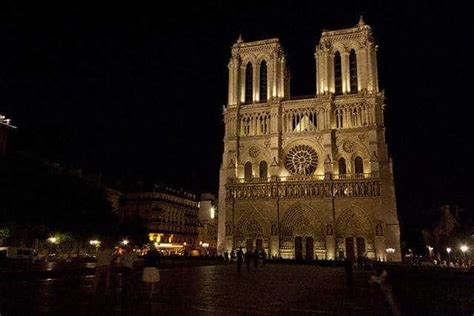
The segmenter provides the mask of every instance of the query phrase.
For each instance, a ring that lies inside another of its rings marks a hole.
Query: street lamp
[[[389,260],[387,261],[391,261],[391,256],[395,251],[395,249],[393,248],[387,248],[386,251],[389,255],[388,258]]]
[[[468,246],[464,244],[465,245],[462,245],[460,246],[460,250],[463,252],[464,260],[466,259],[466,253],[469,249],[469,247]]]
[[[125,239],[121,241],[121,244],[125,246],[129,244],[129,240]]]
[[[53,244],[56,244],[58,241],[59,240],[55,237],[52,237],[48,238],[48,241]]]
[[[434,248],[428,245],[427,247],[429,251],[429,255],[431,261],[432,258],[432,252]]]

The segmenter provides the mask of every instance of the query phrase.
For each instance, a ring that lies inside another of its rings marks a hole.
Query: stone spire
[[[360,15],[360,20],[359,18],[358,26],[361,27],[365,25],[365,22],[363,18],[363,15]]]
[[[241,34],[239,34],[239,36],[237,40],[238,45],[239,44],[243,42],[243,39]]]

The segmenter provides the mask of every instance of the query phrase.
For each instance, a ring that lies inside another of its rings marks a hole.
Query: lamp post
[[[448,265],[451,261],[450,254],[452,250],[449,246],[448,248],[447,246],[446,251],[448,254]]]

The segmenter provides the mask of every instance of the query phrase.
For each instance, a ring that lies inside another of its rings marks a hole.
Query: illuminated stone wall
[[[383,120],[384,96],[378,89],[375,45],[370,27],[361,20],[355,27],[336,31],[324,31],[316,48],[316,95],[312,98],[290,98],[288,73],[283,49],[277,39],[245,43],[241,38],[232,47],[232,55],[229,64],[229,93],[228,104],[224,110],[225,132],[223,158],[220,173],[218,249],[222,251],[240,247],[247,248],[263,247],[271,255],[289,258],[300,257],[333,259],[342,256],[361,255],[384,260],[400,260],[400,240],[391,162],[385,141]],[[263,59],[267,66],[266,84],[262,87],[260,69]],[[244,84],[252,83],[252,102],[245,103],[247,90]],[[253,66],[252,81],[246,74],[249,62]],[[267,89],[267,100],[260,100],[260,89]],[[341,85],[339,92],[335,87],[336,75]],[[387,256],[386,248],[394,248],[396,252]],[[340,56],[340,63],[335,62],[336,54]]]

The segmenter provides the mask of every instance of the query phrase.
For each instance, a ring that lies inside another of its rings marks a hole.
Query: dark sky
[[[355,26],[361,13],[372,27],[379,45],[379,71],[381,88],[386,90],[387,103],[386,120],[388,144],[393,158],[399,211],[405,233],[421,225],[431,209],[443,201],[459,203],[472,212],[473,198],[469,179],[473,179],[471,133],[472,119],[468,114],[472,103],[469,97],[471,87],[473,27],[469,9],[451,1],[401,2],[332,1],[330,5],[316,1],[303,2],[295,1],[195,1],[190,3],[155,1],[155,5],[146,5],[136,1],[123,4],[119,1],[103,4],[81,1],[65,1],[52,4],[5,1],[0,6],[0,112],[5,113],[19,129],[17,136],[28,146],[41,147],[44,155],[59,159],[62,163],[113,176],[149,176],[168,182],[192,186],[197,190],[217,190],[218,172],[222,150],[223,127],[221,115],[227,92],[227,65],[231,47],[240,32],[247,41],[279,37],[286,51],[292,76],[291,95],[315,94],[314,49],[322,30]]]

